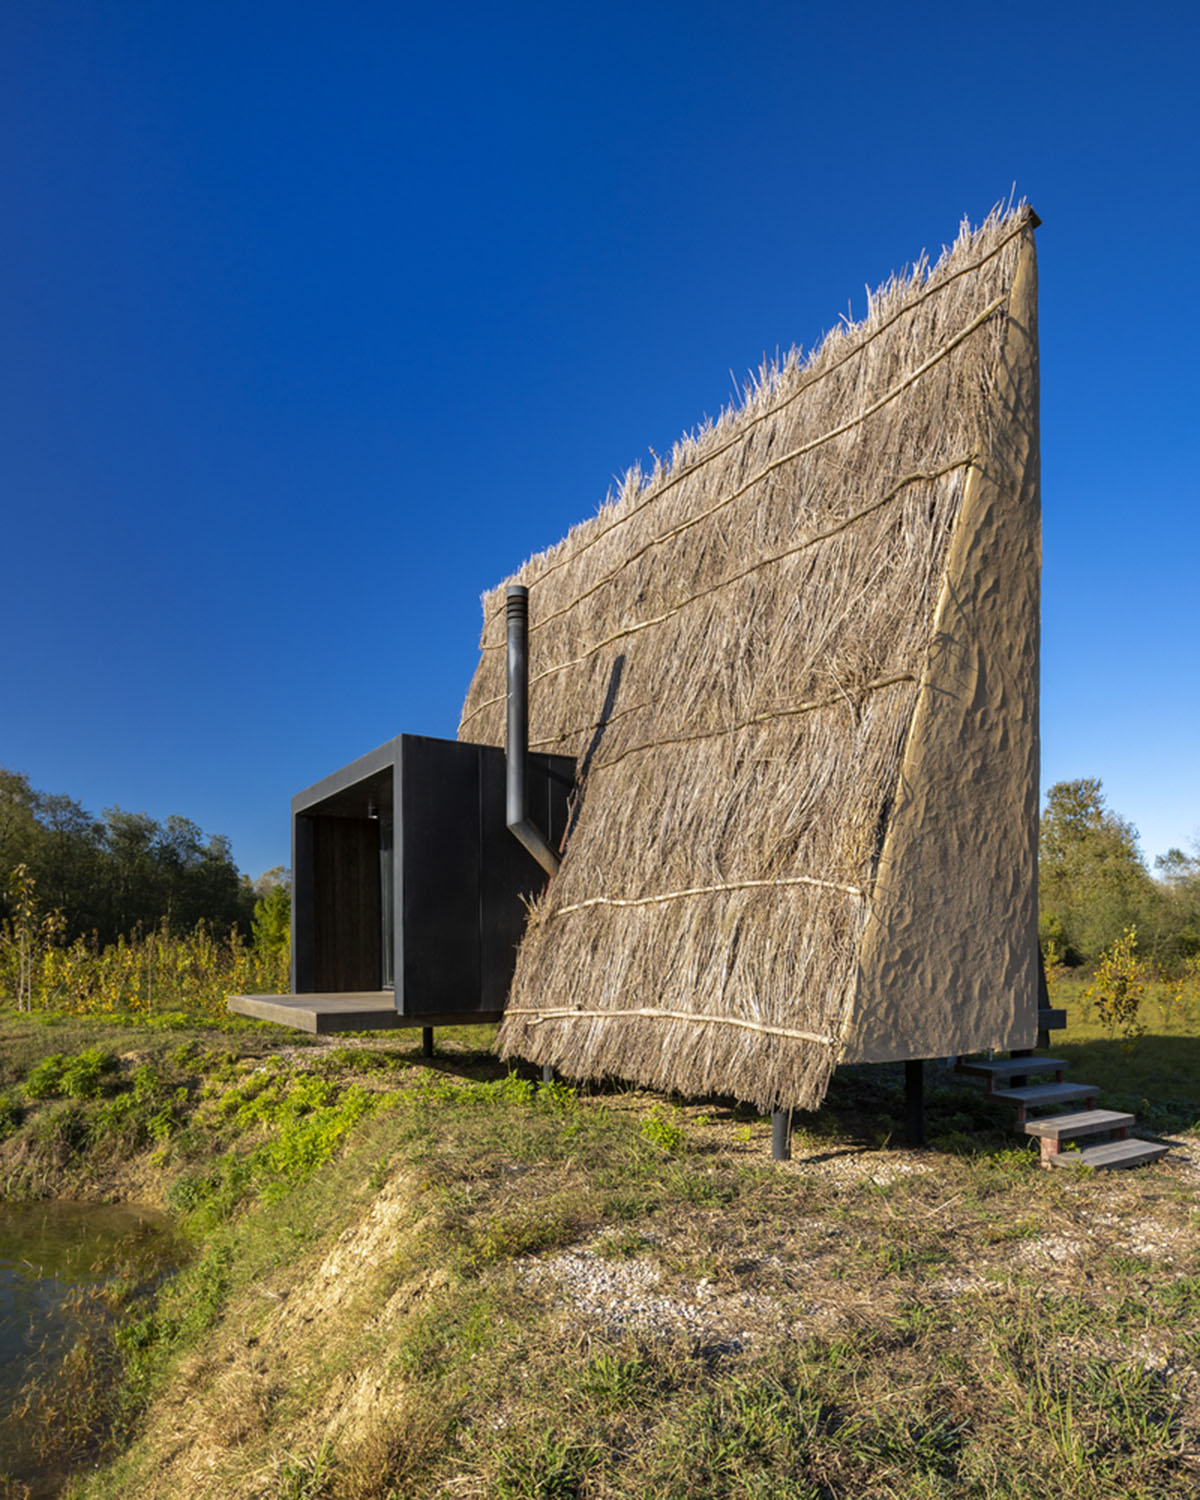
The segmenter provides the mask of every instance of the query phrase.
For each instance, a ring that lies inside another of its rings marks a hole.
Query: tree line
[[[97,818],[70,796],[37,791],[23,772],[0,768],[0,919],[12,917],[15,898],[11,875],[21,865],[32,880],[40,909],[61,912],[66,942],[93,935],[102,948],[139,929],[146,932],[166,922],[172,931],[189,932],[201,921],[216,930],[250,935],[258,903],[281,883],[282,871],[272,871],[255,883],[239,873],[228,837],[205,834],[193,820],[173,814],[162,823],[146,814],[111,807]]]
[[[97,818],[69,796],[36,791],[24,773],[0,768],[0,922],[14,914],[13,870],[24,865],[43,911],[61,911],[66,943],[83,936],[105,947],[138,930],[148,932],[166,923],[173,932],[190,932],[201,922],[218,931],[236,931],[273,953],[286,950],[290,893],[285,873],[277,868],[253,882],[237,870],[228,838],[204,833],[190,818],[172,815],[163,822],[113,806]],[[1169,975],[1200,955],[1200,846],[1192,856],[1176,848],[1156,860],[1157,878],[1147,868],[1134,826],[1107,806],[1100,779],[1086,778],[1053,784],[1047,793],[1039,830],[1039,932],[1049,963],[1090,969],[1130,928],[1136,929],[1137,952]]]

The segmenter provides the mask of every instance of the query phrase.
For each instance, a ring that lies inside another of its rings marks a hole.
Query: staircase
[[[988,1096],[1015,1106],[1017,1129],[1040,1140],[1042,1166],[1089,1166],[1101,1171],[1145,1165],[1164,1156],[1170,1147],[1129,1137],[1129,1128],[1137,1122],[1132,1114],[1095,1107],[1098,1091],[1094,1085],[1063,1082],[1063,1075],[1069,1065],[1064,1060],[1015,1054],[1007,1058],[974,1062],[959,1057],[956,1072],[984,1079]],[[1048,1045],[1048,1031],[1065,1026],[1065,1011],[1043,1007],[1039,1012],[1039,1045]],[[1080,1106],[1063,1113],[1030,1115],[1031,1110],[1063,1105]],[[1069,1149],[1080,1142],[1079,1149]]]

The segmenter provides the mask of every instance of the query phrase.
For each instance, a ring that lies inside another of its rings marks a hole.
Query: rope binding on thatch
[[[588,647],[581,655],[553,665],[531,676],[531,685],[580,664],[615,642],[667,621],[693,604],[738,583],[768,567],[791,558],[840,534],[894,501],[910,486],[924,482],[932,482],[958,470],[975,466],[979,456],[972,454],[952,461],[935,470],[914,472],[901,478],[882,496],[823,530],[811,534],[798,544],[762,559],[706,588],[675,602],[663,613],[623,628]],[[677,534],[738,498],[755,480],[750,480],[732,495],[721,500],[702,515],[648,544],[646,549]],[[504,695],[497,695],[482,702],[462,718],[464,724],[488,708],[504,700]],[[596,589],[589,589],[569,604],[547,616],[548,620],[565,614]],[[821,703],[789,710],[795,712],[826,705]],[[485,652],[502,648],[484,644],[480,649]],[[784,455],[773,467],[795,455]],[[902,679],[892,678],[883,686]]]
[[[636,898],[624,898],[601,896],[562,906],[548,913],[548,917],[559,917],[597,906],[624,907],[648,906],[690,897],[753,889],[801,885],[841,892],[861,899],[865,894],[859,887],[811,876],[790,876],[773,879],[757,879],[697,887]]]
[[[712,517],[717,511],[734,502],[771,474],[859,426],[896,399],[945,358],[1000,310],[1008,300],[1007,293],[992,301],[977,317],[929,358],[875,401],[838,426],[815,437],[764,465],[728,495],[709,507],[650,540],[624,557],[616,568],[604,575],[569,603],[540,617],[530,628],[543,628],[607,585],[612,579],[655,547],[662,545]]]
[[[530,633],[545,627],[611,582],[621,572],[652,549],[671,540],[712,517],[718,511],[735,502],[773,472],[852,430],[890,404],[951,354],[1008,303],[1007,292],[991,301],[971,322],[878,399],[842,423],[771,461],[710,507],[647,542],[623,558],[618,567],[601,577],[568,603],[530,623]],[[583,656],[551,667],[531,678],[531,685],[549,675],[575,665],[617,639],[654,624],[662,623],[689,601],[685,601],[663,615],[624,630],[589,649]],[[859,515],[864,517],[892,498],[908,484],[930,476],[914,474]],[[480,703],[462,716],[460,731],[471,720],[502,699],[502,695]],[[481,652],[504,650],[503,643],[481,645]],[[842,524],[851,524],[858,516]]]
[[[617,1010],[586,1010],[570,1008],[544,1009],[509,1007],[505,1015],[527,1017],[526,1025],[533,1027],[550,1020],[573,1019],[599,1020],[638,1018],[675,1020],[695,1024],[728,1025],[771,1036],[780,1036],[824,1046],[833,1046],[838,1039],[834,1037],[727,1016],[667,1010],[655,1007],[645,1007]]]
[[[686,734],[662,738],[633,745],[611,756],[593,763],[592,771],[614,766],[630,755],[661,747],[718,738],[772,722],[778,719],[814,712],[846,702],[845,692],[826,698],[788,706],[780,706],[763,713],[715,729],[690,732]],[[870,693],[903,683],[912,683],[918,680],[914,673],[904,672],[855,688],[860,700]],[[553,738],[536,741],[538,747],[560,742],[578,731],[567,731]],[[600,725],[592,725],[587,728],[596,728]]]

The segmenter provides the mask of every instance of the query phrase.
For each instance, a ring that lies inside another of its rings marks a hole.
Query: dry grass
[[[688,438],[649,476],[633,470],[615,500],[509,579],[531,588],[531,747],[575,756],[582,787],[561,871],[532,910],[500,1039],[504,1055],[552,1063],[571,1077],[617,1076],[694,1093],[722,1089],[759,1103],[815,1107],[825,1093],[855,982],[857,956],[950,542],[970,469],[988,447],[988,397],[1005,330],[1005,300],[1031,221],[1022,208],[964,233],[935,268],[922,263],[877,292],[863,324],[836,329],[807,361],[795,353],[761,373],[744,406]],[[459,732],[471,741],[503,743],[503,585],[486,596],[481,662],[467,698]]]

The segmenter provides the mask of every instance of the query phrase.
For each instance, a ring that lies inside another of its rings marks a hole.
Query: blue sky
[[[1138,826],[1148,857],[1200,835],[1200,674],[1196,272],[1200,227],[1200,10],[1185,4],[1016,6],[607,3],[606,7],[355,4],[15,0],[0,10],[0,661],[0,761],[89,806],[182,814],[229,837],[248,874],[287,861],[290,795],[399,731],[452,737],[475,660],[482,591],[596,509],[616,475],[726,404],[765,352],[814,343],[843,314],[863,316],[866,291],[1016,190],[1039,210],[1044,464],[1043,782],[1099,775],[1111,806]]]

